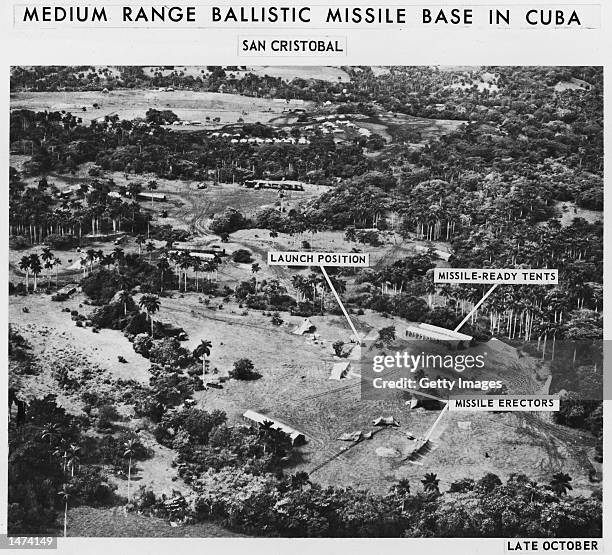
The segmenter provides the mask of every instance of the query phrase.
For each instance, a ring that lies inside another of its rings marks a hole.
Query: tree
[[[261,270],[261,266],[257,263],[253,263],[251,266],[251,270],[253,274],[255,281],[255,290],[257,290],[257,281],[256,274]]]
[[[354,226],[348,226],[346,228],[344,237],[347,242],[356,242],[357,239],[356,230]]]
[[[67,518],[68,500],[70,496],[70,494],[66,485],[64,485],[63,489],[58,492],[58,496],[59,494],[63,499],[65,504],[64,511],[64,537],[67,537]]]
[[[123,453],[123,457],[128,459],[128,504],[131,500],[131,490],[130,492],[131,484],[131,477],[132,459],[136,451],[140,446],[140,445],[137,439],[130,439],[123,444],[125,448]]]
[[[118,294],[118,299],[123,305],[124,312],[124,316],[127,315],[127,305],[131,302],[132,298],[128,290],[121,290]]]
[[[570,483],[572,480],[571,476],[565,473],[560,472],[553,475],[553,476],[550,482],[550,487],[556,494],[560,496],[565,495],[569,491],[573,489]]]
[[[25,275],[26,293],[29,289],[29,274],[31,267],[31,261],[29,256],[24,256],[20,259],[19,263],[19,267],[24,273],[25,271]]]
[[[391,345],[396,338],[396,331],[395,326],[390,326],[383,328],[379,331],[378,336],[378,341],[382,343],[386,346]]]
[[[305,486],[312,484],[309,478],[309,474],[303,470],[291,475],[290,479],[291,489],[296,490],[302,491]]]
[[[139,234],[136,238],[136,242],[138,246],[139,252],[139,256],[141,256],[142,245],[146,242],[146,241],[145,237],[141,234]]]
[[[60,426],[56,423],[52,423],[43,428],[41,435],[41,439],[49,439],[50,446],[54,441],[60,437]]]
[[[163,291],[164,279],[164,275],[170,268],[170,266],[167,257],[163,256],[159,260],[157,264],[157,267],[160,272],[160,291],[164,292]]]
[[[47,287],[50,287],[50,277],[49,270],[53,267],[54,255],[49,247],[44,247],[41,254],[42,261],[44,262],[44,267],[47,271],[46,270],[47,282]]]
[[[74,477],[75,468],[78,467],[80,460],[80,447],[74,444],[70,444],[68,454],[68,458],[67,465],[71,472],[71,476]]]
[[[29,263],[29,267],[34,277],[34,291],[37,291],[37,278],[41,271],[42,271],[42,267],[40,259],[37,254],[32,254],[29,258],[30,262]]]
[[[203,373],[207,373],[205,371],[206,364],[206,359],[210,354],[212,346],[212,342],[208,340],[201,340],[200,344],[196,348],[193,352],[193,355],[196,359],[201,357],[202,361],[202,367]]]
[[[343,348],[345,343],[340,340],[335,342],[332,345],[334,352],[337,357],[343,357]]]
[[[58,268],[62,263],[60,259],[59,258],[55,258],[53,262],[53,265],[55,269],[56,285],[57,288],[59,285],[58,272]]]
[[[155,249],[155,245],[150,241],[146,244],[146,250],[149,255],[149,263],[151,263],[152,258],[152,254]]]
[[[390,489],[390,494],[395,497],[400,501],[400,510],[405,510],[407,498],[410,494],[410,481],[406,478],[401,478],[396,485],[395,483]]]
[[[439,480],[435,473],[426,473],[423,480],[421,480],[423,487],[426,492],[435,493],[439,493]]]
[[[244,358],[235,361],[233,369],[229,373],[230,378],[241,380],[253,380],[257,379],[262,376],[254,370],[254,366],[251,360]]]
[[[160,302],[158,297],[154,295],[143,295],[139,302],[139,307],[144,308],[148,315],[150,321],[151,329],[151,336],[153,339],[154,333],[154,324],[152,316],[156,312],[160,309]]]

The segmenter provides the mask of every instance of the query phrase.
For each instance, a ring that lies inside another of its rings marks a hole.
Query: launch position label
[[[320,266],[343,267],[369,267],[370,263],[370,257],[369,253],[336,253],[314,252],[287,251],[283,252],[268,252],[268,265],[305,266]]]
[[[494,268],[490,269],[438,268],[434,268],[434,283],[457,284],[500,284],[523,285],[554,285],[558,284],[558,270],[554,269],[500,269]]]

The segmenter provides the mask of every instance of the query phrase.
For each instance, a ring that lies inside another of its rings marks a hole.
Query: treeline
[[[149,172],[168,179],[207,179],[210,171],[223,173],[216,177],[223,181],[241,180],[246,177],[276,179],[296,179],[317,184],[336,184],[338,180],[357,176],[377,166],[376,161],[366,157],[359,142],[336,144],[331,137],[320,136],[304,145],[286,143],[257,145],[240,143],[234,144],[220,137],[213,137],[205,133],[177,133],[162,127],[156,123],[121,120],[116,116],[106,117],[105,121],[93,121],[90,126],[80,125],[78,118],[57,112],[32,112],[25,109],[11,112],[11,151],[30,154],[32,159],[24,165],[26,171],[35,175],[53,171],[71,171],[84,162],[94,162],[105,170],[139,174]]]
[[[333,486],[324,487],[312,482],[306,473],[278,477],[268,473],[252,473],[242,468],[227,467],[217,471],[210,469],[192,484],[195,491],[190,503],[183,502],[175,513],[164,511],[168,518],[186,517],[193,521],[214,520],[233,530],[257,536],[280,537],[600,537],[602,524],[600,496],[584,497],[570,497],[564,494],[571,488],[571,477],[561,472],[553,475],[549,484],[539,484],[523,475],[512,475],[504,484],[495,474],[488,474],[478,480],[464,479],[453,482],[448,491],[441,493],[436,475],[431,473],[425,475],[419,491],[412,491],[411,483],[405,479],[392,486],[388,494],[378,494],[363,490]],[[149,491],[142,491],[137,505],[142,511],[159,513],[165,507]]]

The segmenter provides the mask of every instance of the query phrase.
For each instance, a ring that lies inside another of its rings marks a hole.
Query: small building
[[[243,415],[244,418],[250,421],[261,425],[267,422],[272,422],[272,428],[278,430],[285,432],[291,439],[294,445],[300,445],[306,443],[306,435],[290,426],[279,421],[269,416],[261,414],[255,411],[248,409]]]
[[[141,192],[136,195],[137,199],[142,200],[165,201],[166,199],[166,195],[162,193],[145,192]]]

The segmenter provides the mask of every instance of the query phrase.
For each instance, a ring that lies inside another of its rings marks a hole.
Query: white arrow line
[[[319,266],[331,290],[337,301],[351,328],[356,339],[361,343],[361,338],[351,320],[348,313],[345,308],[330,279],[323,265]]]
[[[443,408],[435,421],[427,433],[424,439],[425,441],[429,440],[434,430],[437,426],[441,420],[445,413],[449,408],[449,403],[447,402]]]
[[[472,315],[484,302],[488,297],[496,288],[498,284],[496,283],[488,290],[482,298],[473,308],[466,316],[461,322],[453,331],[458,332],[461,327],[467,322]]]

